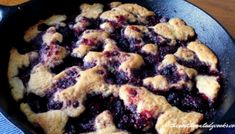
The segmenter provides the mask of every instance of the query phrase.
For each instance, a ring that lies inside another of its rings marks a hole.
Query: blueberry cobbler
[[[167,134],[188,134],[193,132],[197,129],[199,124],[212,119],[215,114],[215,105],[220,88],[220,74],[217,67],[218,61],[214,53],[205,45],[198,40],[194,29],[178,18],[165,18],[139,5],[129,3],[113,2],[106,5],[97,3],[91,4],[82,4],[76,15],[54,15],[37,23],[25,31],[24,42],[26,50],[22,52],[17,48],[11,48],[8,75],[12,96],[20,105],[20,109],[26,116],[29,122],[40,128],[47,134],[75,134],[79,133],[98,134],[126,134],[130,133]],[[176,125],[189,125],[194,127],[172,127]]]

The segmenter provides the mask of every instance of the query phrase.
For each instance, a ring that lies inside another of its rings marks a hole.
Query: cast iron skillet
[[[235,118],[235,104],[233,105],[235,98],[235,45],[230,35],[210,16],[201,10],[185,1],[175,0],[119,0],[125,2],[133,2],[144,6],[152,10],[161,15],[168,17],[179,17],[185,20],[190,25],[194,27],[199,39],[210,47],[215,52],[219,59],[220,63],[220,68],[222,72],[222,92],[220,92],[217,111],[217,114],[211,122],[224,122]],[[33,0],[29,2],[16,7],[0,7],[0,39],[1,43],[0,48],[0,59],[1,63],[0,68],[0,80],[1,84],[0,91],[0,111],[4,113],[7,118],[8,118],[26,133],[30,133],[34,131],[39,131],[32,127],[26,120],[25,116],[19,112],[17,103],[15,103],[10,95],[9,87],[6,75],[9,56],[9,51],[12,46],[20,48],[21,44],[20,44],[24,29],[35,23],[40,19],[47,17],[55,13],[60,13],[71,12],[78,9],[78,5],[83,2],[77,0],[65,1],[61,2],[54,0]],[[86,0],[86,2],[94,3],[95,2],[107,3],[111,1]],[[206,132],[203,130],[198,130],[202,131]]]

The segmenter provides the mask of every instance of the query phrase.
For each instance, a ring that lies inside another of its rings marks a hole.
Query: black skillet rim
[[[4,19],[8,19],[6,18],[11,17],[11,15],[24,8],[24,6],[27,6],[31,4],[35,4],[34,1],[28,1],[28,2],[20,4],[21,5],[11,6],[10,7],[6,6],[0,5],[0,10],[3,10],[2,15],[2,17],[0,21],[0,29],[3,21],[4,23]],[[28,130],[28,129],[23,126],[22,123],[16,120],[15,120],[11,117],[0,107],[0,111],[5,117],[7,119],[17,127],[25,133],[28,134],[32,133]],[[192,5],[197,8],[197,9],[202,11],[209,17],[210,17],[224,30],[233,42],[233,45],[235,45],[235,38],[233,38],[226,28],[217,20],[212,16],[209,14],[204,10],[192,3],[187,1],[184,1],[187,3]],[[232,111],[232,107],[235,107],[235,103],[233,103],[225,115],[231,113]],[[35,1],[38,2],[37,0]]]

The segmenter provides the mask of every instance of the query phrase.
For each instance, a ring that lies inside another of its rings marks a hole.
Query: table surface
[[[190,2],[196,5],[204,10],[211,15],[217,20],[228,30],[231,35],[235,38],[235,0],[187,0]]]

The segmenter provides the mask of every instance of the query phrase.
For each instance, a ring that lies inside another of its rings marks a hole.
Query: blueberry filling
[[[143,45],[142,42],[143,41],[138,39],[132,38],[128,38],[130,39],[127,39],[129,43],[129,48],[130,52],[135,52],[140,50]]]
[[[159,35],[152,30],[154,29],[149,29],[150,33],[149,32],[149,37],[153,43],[160,45],[166,45],[170,43],[172,41],[170,40],[165,38]]]
[[[161,61],[164,57],[165,56],[168,54],[172,54],[176,52],[178,48],[178,46],[171,46],[165,45],[167,46],[160,46],[159,49],[159,57]]]
[[[118,40],[117,44],[120,49],[125,52],[130,52],[129,48],[130,48],[128,40],[122,36],[118,39]]]
[[[105,98],[101,95],[91,94],[87,96],[87,100],[84,103],[86,110],[77,118],[69,118],[69,120],[65,128],[65,132],[71,134],[81,133],[90,132],[95,130],[94,125],[94,121],[95,117],[103,111],[107,109],[107,105],[108,99]]]
[[[55,88],[64,89],[65,89],[70,86],[74,85],[76,82],[75,78],[74,78],[69,77],[65,78],[58,80],[56,84],[55,83]]]
[[[90,23],[90,25],[86,28],[89,29],[99,29],[100,23],[101,25],[101,20],[97,19],[89,19]]]
[[[48,107],[50,109],[55,109],[53,110],[60,109],[61,109],[63,105],[63,103],[62,102],[58,102],[51,100],[50,102],[49,100]]]
[[[93,46],[93,49],[92,47],[91,51],[102,52],[103,50],[103,43],[99,42],[98,43],[97,42],[95,46]]]
[[[177,82],[181,79],[181,75],[179,74],[175,65],[169,65],[163,68],[163,69],[159,71],[160,74],[165,76],[167,78],[168,82],[172,83],[176,83]]]
[[[145,64],[150,65],[154,65],[155,64],[156,65],[159,61],[159,57],[155,54],[141,53],[141,54],[144,59]]]
[[[160,20],[158,16],[156,15],[154,16],[150,16],[146,18],[147,24],[149,26],[153,26],[160,22]]]
[[[73,56],[68,56],[63,59],[63,63],[62,63],[59,65],[58,65],[51,69],[52,73],[58,74],[59,73],[63,71],[67,68],[74,66],[82,66],[83,62],[82,59],[71,57]]]
[[[58,90],[62,90],[67,88],[76,84],[77,80],[76,82],[76,78],[80,76],[79,74],[80,73],[75,70],[75,69],[71,69],[67,71],[65,77],[61,78],[54,83],[52,89],[51,89],[49,94],[51,94],[56,91]]]
[[[116,69],[112,67],[108,67],[108,69],[107,73],[105,77],[105,81],[108,83],[113,84],[124,84],[128,83],[129,79],[130,78],[128,78],[126,73],[121,71],[120,72],[116,70]]]
[[[41,31],[46,31],[50,26],[44,23],[42,23],[38,25],[38,30]]]
[[[33,59],[35,60],[31,61],[30,65],[27,67],[23,67],[19,69],[18,70],[18,76],[22,81],[25,87],[27,87],[27,84],[30,78],[30,74],[33,67],[33,65],[34,67],[37,63],[38,65],[39,59]]]
[[[86,69],[92,68],[92,67],[96,66],[96,63],[92,62],[84,62],[83,67]]]
[[[56,30],[63,35],[63,43],[60,43],[64,46],[72,46],[72,44],[76,41],[77,41],[78,38],[77,37],[71,28],[68,27],[70,26],[66,26],[64,27],[60,27]]]
[[[172,89],[164,95],[167,99],[170,104],[177,107],[183,111],[189,112],[190,111],[196,111],[204,114],[205,115],[205,119],[203,120],[210,120],[215,114],[215,106],[210,102],[202,97],[201,94],[200,95],[196,89],[195,91],[195,89],[189,92],[188,90],[183,89],[179,91],[179,90]]]
[[[102,112],[106,110],[109,110],[113,116],[113,120],[117,128],[126,130],[131,133],[156,133],[154,127],[155,122],[157,121],[151,118],[147,118],[144,114],[139,114],[132,112],[134,110],[129,109],[124,106],[123,101],[118,98],[113,96],[103,97],[102,95],[98,94],[91,94],[87,96],[87,100],[84,104],[86,108],[86,110],[77,118],[69,118],[69,120],[65,128],[65,132],[71,134],[80,133],[84,133],[88,132],[95,131],[94,124],[95,117]],[[144,132],[143,128],[145,128]]]
[[[31,42],[27,42],[23,40],[19,40],[18,43],[18,44],[20,44],[15,46],[20,54],[25,54],[32,51],[38,51],[40,47],[36,45]]]
[[[29,42],[29,44],[33,46],[35,49],[39,51],[42,47],[43,45],[43,41],[42,37],[45,33],[45,31],[41,31],[36,37]]]
[[[19,68],[18,73],[19,71],[18,76],[22,81],[25,87],[26,87],[29,80],[30,79],[31,67],[24,67],[20,69]]]
[[[22,102],[27,103],[28,103],[30,107],[33,112],[38,113],[47,112],[49,110],[48,105],[48,98],[46,97],[41,97],[36,95],[32,93],[28,93],[30,94],[26,94],[26,96],[22,101]]]
[[[112,38],[117,42],[117,46],[123,51],[126,52],[130,52],[129,48],[130,48],[128,40],[124,37],[123,30],[124,29],[120,30],[114,31],[116,32],[112,34],[111,37]]]
[[[177,61],[178,63],[187,67],[194,68],[201,74],[208,74],[206,75],[213,74],[218,74],[215,72],[211,72],[209,66],[204,63],[203,63],[195,56],[193,60],[188,61],[182,60],[178,58],[177,57]]]

